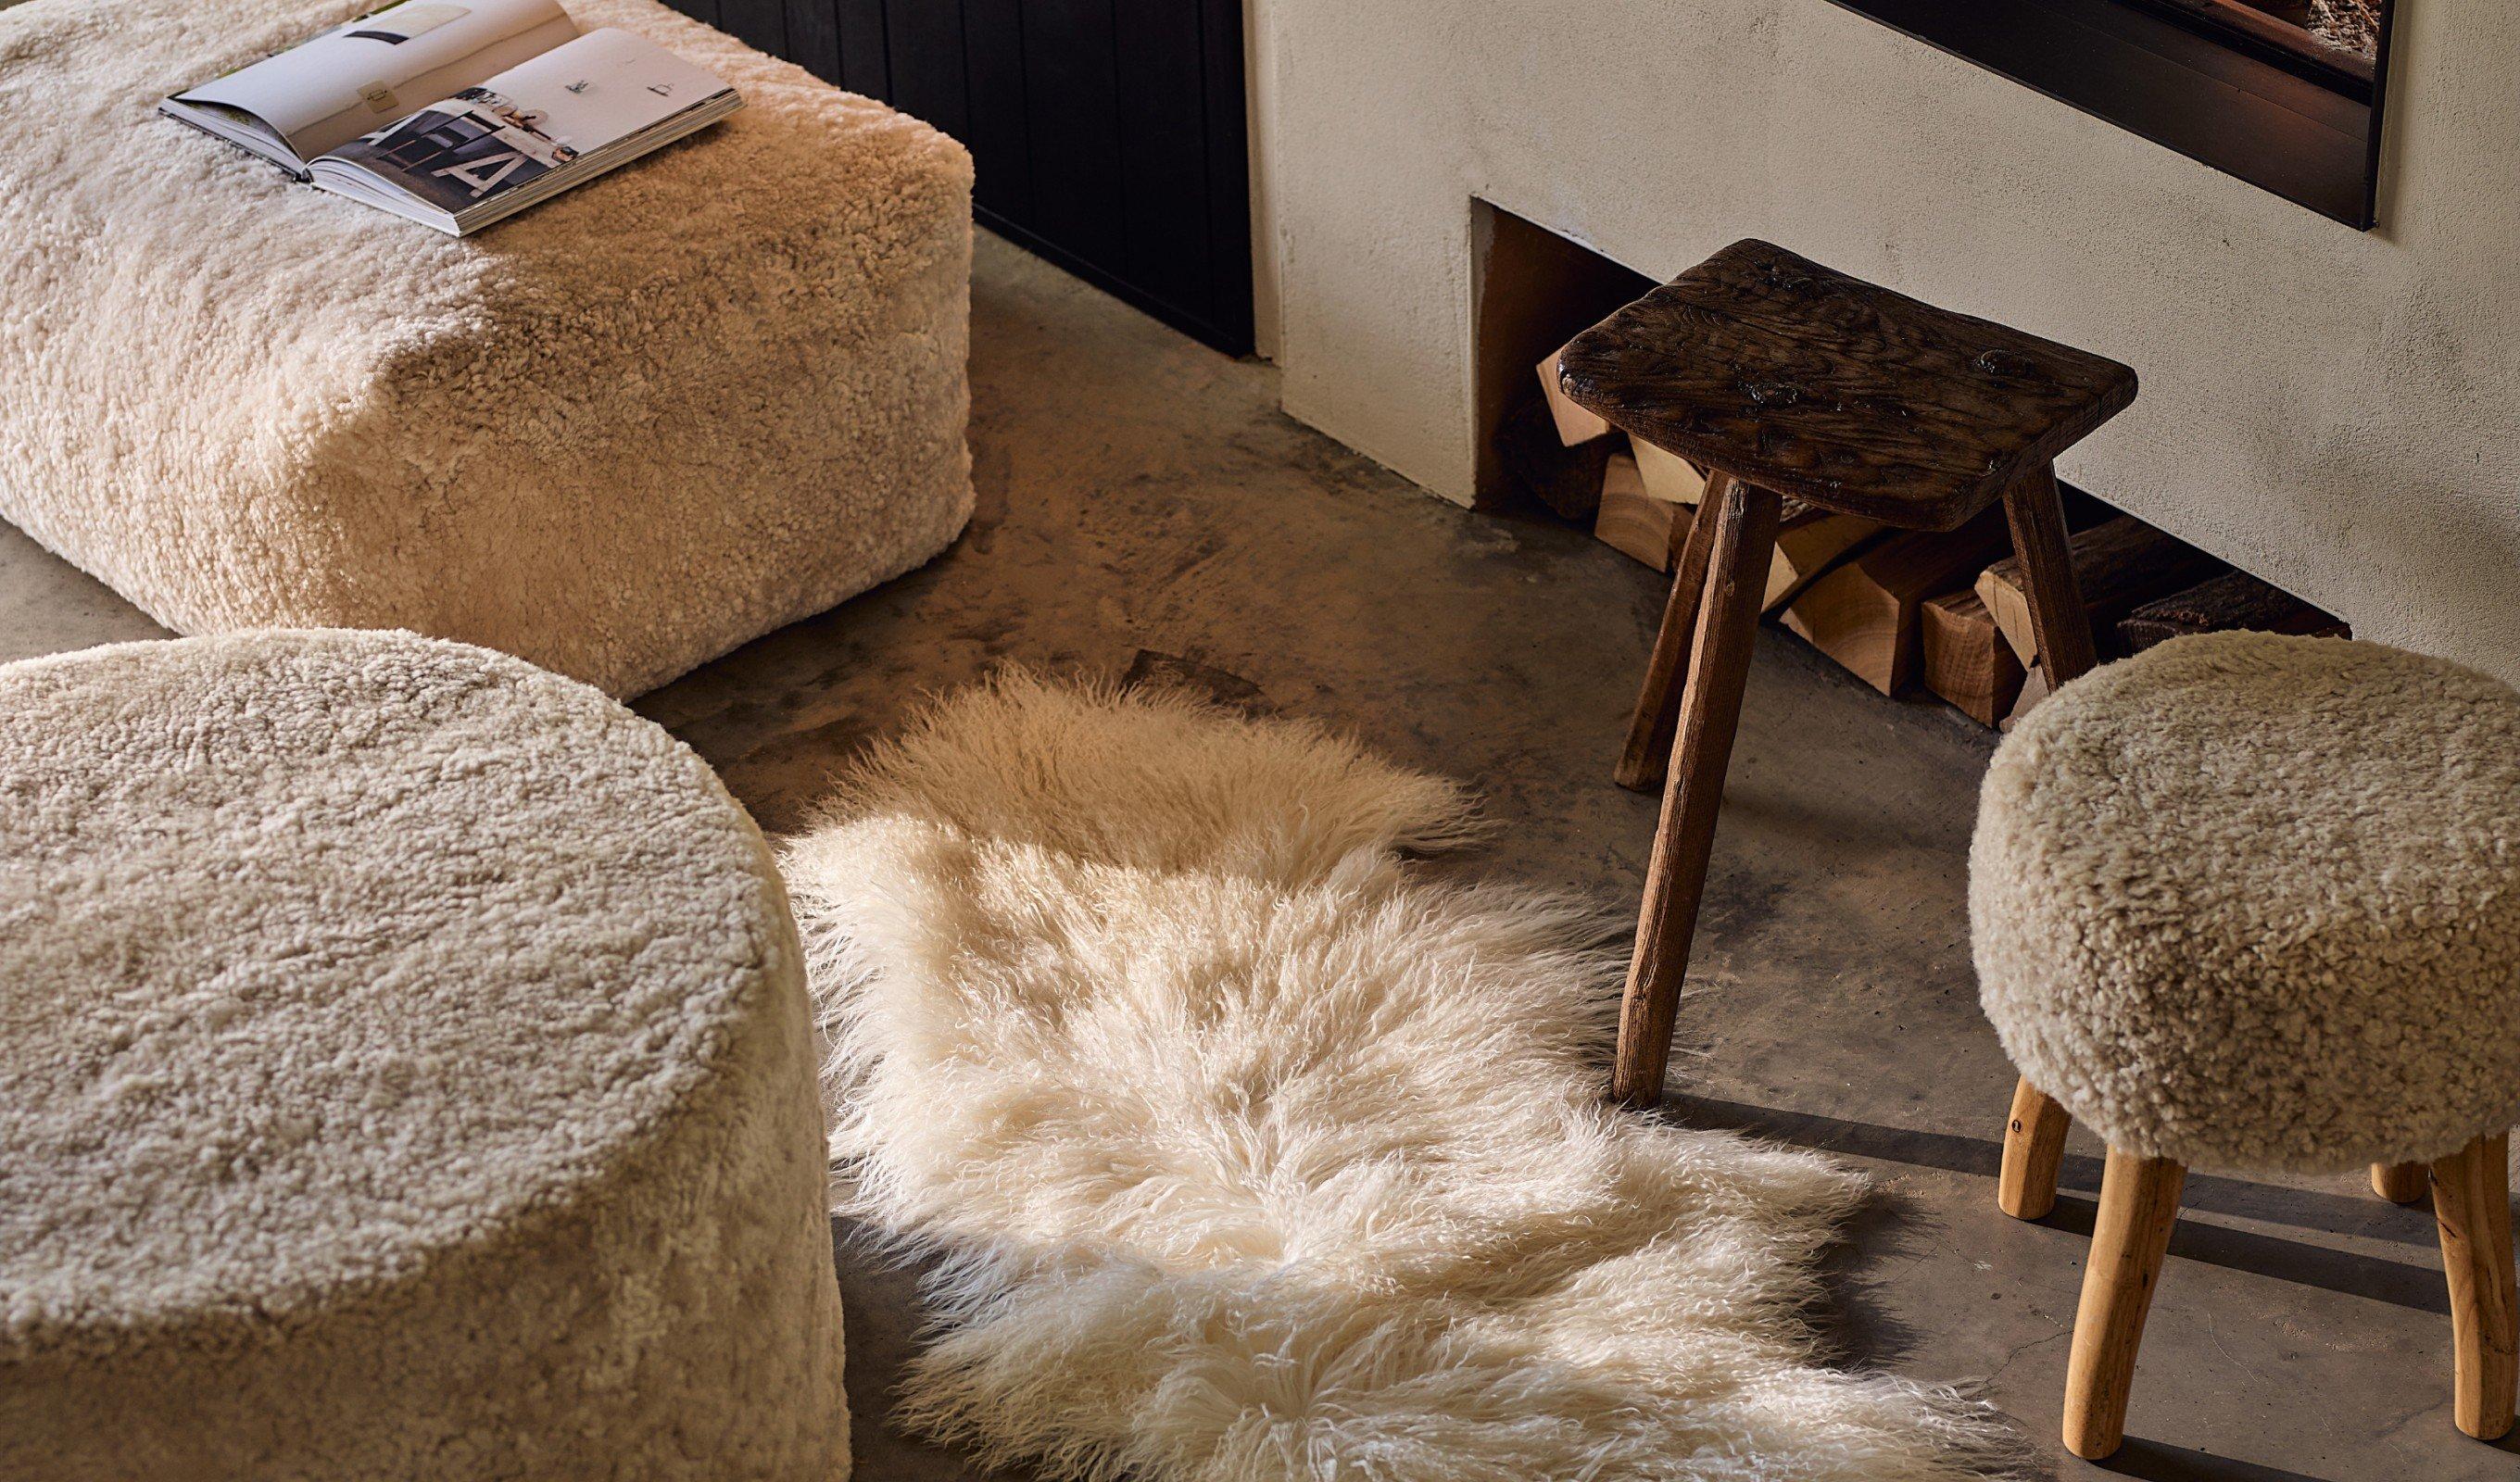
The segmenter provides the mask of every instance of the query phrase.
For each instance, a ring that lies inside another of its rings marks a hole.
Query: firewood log
[[[1922,606],[1921,673],[1925,687],[1984,726],[1999,726],[2015,704],[2025,680],[2025,668],[1975,592],[1965,588],[1931,599]]]
[[[1598,490],[1598,503],[1594,529],[1598,539],[1662,572],[1671,569],[1674,552],[1685,537],[1692,512],[1688,507],[1653,498],[1646,492],[1634,458],[1623,452],[1610,455]]]
[[[2302,635],[2350,636],[2347,625],[2339,619],[2243,571],[2231,570],[2186,590],[2137,606],[2116,624],[2124,651],[2137,653],[2174,637],[2218,631],[2250,630]]]
[[[1884,536],[1888,530],[1881,522],[1855,516],[1821,512],[1788,499],[1763,601],[1763,613],[1778,611],[1825,573]]]
[[[2191,586],[2226,569],[2223,562],[2132,516],[2121,516],[2072,535],[2069,547],[2083,603],[2104,655],[2113,648],[2115,623],[2136,606]],[[2038,654],[2018,561],[2008,557],[1990,565],[1976,582],[1977,594],[2025,665],[2037,662]]]
[[[1631,438],[1632,450],[1647,493],[1664,501],[1695,507],[1701,502],[1707,481],[1705,472],[1686,459],[1640,439]]]
[[[1658,570],[1670,570],[1699,510],[1652,497],[1641,482],[1637,465],[1625,455],[1613,455],[1605,471],[1595,526],[1596,537]],[[1785,503],[1763,600],[1763,611],[1775,611],[1841,560],[1882,534],[1882,525],[1859,516],[1833,515],[1788,499]]]
[[[1958,528],[1948,532],[1895,532],[1814,582],[1785,606],[1784,625],[1884,695],[1897,694],[1914,680],[1921,666],[1921,607],[1928,599],[1961,588],[2009,547],[2009,534],[2002,508],[1992,507]]]
[[[1571,447],[1559,442],[1549,409],[1538,397],[1519,404],[1499,427],[1494,444],[1506,472],[1515,483],[1563,519],[1590,519],[1596,513],[1607,461],[1617,446],[1617,439],[1601,438]]]
[[[2011,708],[2002,718],[2000,729],[2007,734],[2041,702],[2051,693],[2051,687],[2043,671],[2036,665],[2031,665],[2027,670],[2019,693]]]
[[[1558,352],[1553,351],[1537,366],[1538,377],[1558,436],[1564,445],[1573,446],[1605,436],[1612,430],[1604,419],[1567,398],[1559,386]]]

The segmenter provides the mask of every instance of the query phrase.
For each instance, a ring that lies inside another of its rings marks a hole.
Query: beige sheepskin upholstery
[[[2520,1120],[2520,696],[2498,681],[2447,662],[2362,642],[2237,633],[2180,639],[2064,686],[2001,744],[1986,780],[1971,859],[1970,914],[1983,1007],[2021,1072],[2114,1146],[2208,1168],[2318,1171],[2437,1158]]]
[[[1813,1264],[1861,1194],[1858,1178],[1823,1157],[1613,1110],[1600,1094],[1622,957],[1602,945],[1616,921],[1582,902],[1414,866],[1405,853],[1462,847],[1480,834],[1465,791],[1299,723],[1240,719],[1168,694],[1116,695],[1013,677],[954,698],[853,774],[828,820],[782,851],[835,1051],[831,1075],[845,1208],[903,1244],[939,1256],[927,1292],[944,1327],[916,1363],[893,1418],[1046,1479],[1152,1482],[1948,1482],[2004,1474],[2015,1444],[1990,1411],[1940,1389],[1828,1368],[1800,1314],[1818,1293]]]
[[[275,632],[117,646],[0,667],[0,1476],[19,1482],[681,1479],[836,1482],[850,1464],[815,1055],[795,935],[768,851],[749,820],[692,752],[591,689],[486,651],[398,633]]]
[[[0,15],[0,516],[181,633],[279,626],[400,627],[490,646],[627,696],[909,569],[950,544],[972,505],[966,443],[970,163],[944,135],[645,0],[566,0],[579,25],[630,27],[727,78],[748,105],[731,120],[463,242],[292,182],[267,163],[151,112],[158,98],[375,7],[374,0],[33,0]]]

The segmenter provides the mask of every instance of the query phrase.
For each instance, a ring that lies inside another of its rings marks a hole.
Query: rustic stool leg
[[[2450,1295],[2455,1351],[2454,1420],[2461,1432],[2492,1441],[2508,1433],[2514,1422],[2515,1375],[2520,1375],[2520,1363],[2515,1357],[2515,1274],[2507,1175],[2508,1134],[2477,1138],[2457,1153],[2431,1164],[2436,1214]]]
[[[2141,1157],[2113,1147],[2108,1152],[2098,1211],[2072,1337],[2063,1419],[2063,1443],[2077,1457],[2096,1460],[2113,1454],[2122,1442],[2129,1393],[2140,1338],[2177,1217],[2185,1169],[2174,1160]]]
[[[2041,664],[2052,688],[2088,672],[2097,660],[2094,643],[2071,561],[2060,501],[2050,465],[2042,464],[2016,479],[2002,496]],[[2053,1207],[2063,1142],[2071,1121],[2061,1107],[2024,1079],[2018,1082],[2008,1122],[1998,1200],[2002,1211],[2021,1219],[2040,1219]]]
[[[2043,1219],[2054,1206],[2064,1142],[2071,1123],[2065,1110],[2024,1077],[2017,1080],[2004,1142],[1999,1181],[1999,1206],[2006,1215],[2025,1220]]]
[[[2422,1198],[2428,1186],[2429,1167],[2422,1163],[2375,1164],[2370,1165],[2370,1182],[2375,1194],[2394,1203],[2410,1204]]]
[[[1719,472],[1712,474],[1674,563],[1673,578],[1662,620],[1614,778],[1618,786],[1632,790],[1652,791],[1661,787],[1677,731],[1683,694],[1720,512],[1732,479]]]
[[[1776,493],[1739,481],[1728,481],[1721,504],[1702,505],[1698,518],[1716,522],[1689,667],[1623,1004],[1611,1088],[1612,1098],[1631,1105],[1651,1105],[1660,1099],[1680,991],[1684,980],[1780,513]]]
[[[2052,688],[2058,688],[2095,666],[2096,649],[2071,560],[2060,500],[2051,466],[2043,464],[2019,476],[2005,491],[2003,502],[2030,617],[2039,661]]]

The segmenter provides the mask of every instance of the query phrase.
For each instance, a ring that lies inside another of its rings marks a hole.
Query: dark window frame
[[[1836,4],[2361,231],[2376,225],[2377,188],[2393,1],[2384,0],[2379,56],[2368,79],[2351,65],[2321,64],[2315,51],[2289,52],[2210,22],[2191,0],[1830,0]]]

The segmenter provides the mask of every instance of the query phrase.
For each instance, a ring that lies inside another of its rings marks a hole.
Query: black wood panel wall
[[[677,8],[853,91],[884,100],[962,140],[975,157],[975,209],[981,223],[1211,344],[1238,355],[1251,349],[1252,312],[1240,0],[668,0]]]

